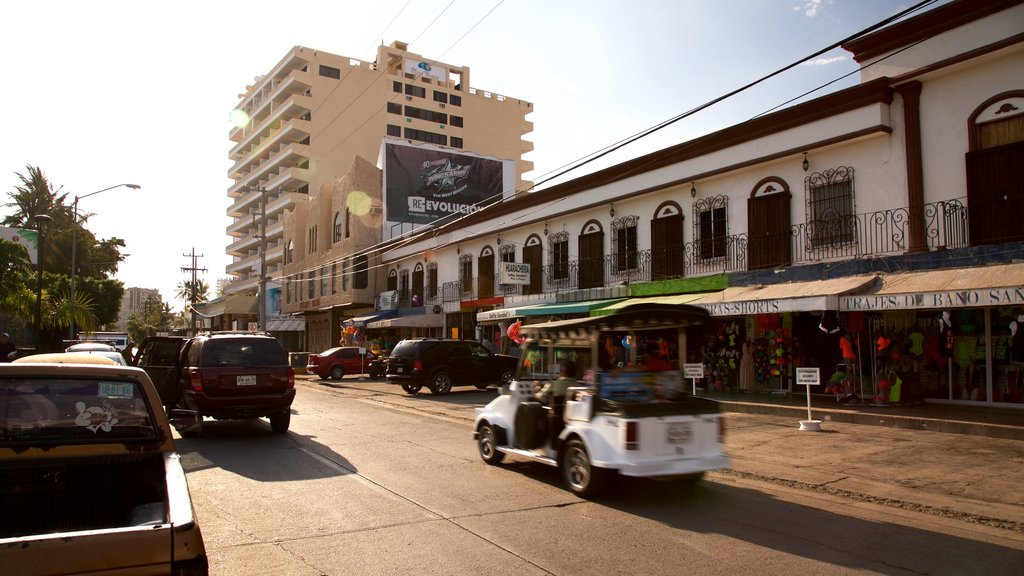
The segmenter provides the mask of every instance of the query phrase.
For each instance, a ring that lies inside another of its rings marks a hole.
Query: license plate
[[[690,442],[692,435],[691,424],[687,422],[674,422],[668,424],[667,431],[667,442],[673,444],[684,444]]]
[[[236,384],[239,386],[255,386],[257,382],[257,379],[255,375],[241,375],[237,377]]]
[[[396,373],[401,373],[404,371],[402,367],[396,367],[395,369]]]

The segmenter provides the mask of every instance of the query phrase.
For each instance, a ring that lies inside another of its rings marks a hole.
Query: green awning
[[[517,312],[523,316],[543,316],[573,314],[584,314],[588,315],[594,310],[620,301],[623,299],[604,299],[602,300],[591,300],[587,301],[555,303],[535,306],[519,309]]]
[[[706,291],[702,293],[663,295],[646,297],[630,298],[613,303],[603,307],[593,309],[589,312],[591,316],[598,316],[607,315],[618,311],[627,306],[645,303],[674,305],[675,304],[688,304],[709,295]]]

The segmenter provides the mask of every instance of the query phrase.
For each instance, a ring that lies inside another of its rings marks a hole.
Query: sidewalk
[[[826,428],[829,422],[841,422],[943,432],[1017,440],[1024,440],[1024,409],[938,404],[922,404],[879,406],[873,405],[840,405],[830,396],[812,394],[811,413],[813,419],[822,421],[822,426]],[[725,411],[743,413],[785,416],[792,416],[795,421],[808,419],[806,394],[775,395],[766,393],[750,393],[702,391],[698,388],[698,395],[718,401]]]

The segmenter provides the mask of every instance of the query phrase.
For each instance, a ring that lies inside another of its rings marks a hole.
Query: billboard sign
[[[28,253],[31,264],[37,265],[38,243],[38,231],[29,229],[25,229],[4,227],[0,227],[0,238],[9,242],[24,246]]]
[[[427,145],[419,146],[385,140],[383,154],[385,189],[385,220],[390,223],[408,225],[413,228],[446,218],[450,221],[458,216],[472,213],[486,206],[500,201],[507,191],[511,196],[515,175],[513,162],[473,155]]]
[[[419,77],[428,77],[441,82],[445,82],[449,79],[446,67],[434,65],[428,62],[414,59],[405,59],[403,65],[405,74],[412,74]]]

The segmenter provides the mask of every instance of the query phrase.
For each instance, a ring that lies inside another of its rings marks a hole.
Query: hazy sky
[[[363,60],[373,60],[376,46],[400,39],[424,57],[471,69],[471,87],[533,102],[533,152],[526,156],[536,167],[526,178],[539,181],[559,168],[827,47],[913,4],[886,0],[431,0],[192,1],[38,0],[0,3],[0,40],[5,88],[0,91],[4,136],[0,141],[0,204],[6,204],[27,165],[39,166],[54,186],[79,197],[121,183],[140,184],[141,191],[121,187],[79,201],[80,212],[94,213],[86,226],[100,238],[124,238],[128,256],[117,276],[128,287],[156,288],[178,310],[183,305],[173,297],[194,248],[210,287],[225,276],[228,216],[229,113],[254,77],[267,73],[295,44]],[[838,48],[757,87],[639,141],[603,161],[602,167],[739,123],[850,73],[812,98],[854,84],[856,65],[848,53]]]

